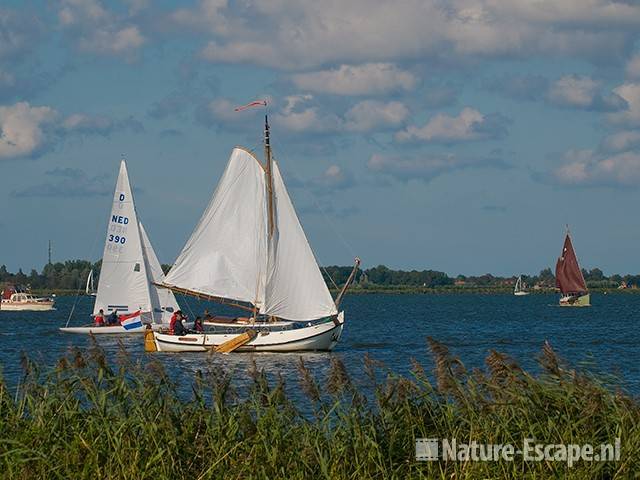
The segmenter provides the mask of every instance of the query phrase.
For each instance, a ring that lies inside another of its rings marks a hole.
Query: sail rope
[[[82,283],[78,283],[78,288],[76,292],[74,303],[67,319],[65,326],[66,329],[69,325],[74,313],[79,299],[80,291],[82,288]],[[100,227],[100,223],[102,220],[101,216],[97,221],[95,229],[96,233],[90,251],[90,258],[93,258],[95,251],[96,245],[101,232]],[[93,268],[93,263],[90,267]]]
[[[315,207],[320,213],[334,234],[342,243],[353,257],[355,258],[356,254],[350,243],[347,241],[325,211],[321,206],[317,198],[309,188],[302,188]],[[323,264],[325,262],[317,262],[321,265],[320,267],[330,281],[337,290],[341,289],[336,283]],[[291,171],[297,178],[301,178],[296,170],[291,165],[292,161],[287,164],[287,170]],[[312,248],[312,251],[317,260],[317,255]],[[279,145],[278,150],[282,149]],[[287,153],[285,156],[289,156]]]

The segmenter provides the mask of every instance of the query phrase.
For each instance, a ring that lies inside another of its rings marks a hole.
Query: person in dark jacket
[[[114,309],[108,317],[107,320],[107,325],[117,325],[119,324],[119,320],[117,312],[117,309]]]
[[[201,317],[199,316],[197,316],[194,321],[194,328],[196,333],[203,333],[204,331],[204,329]]]

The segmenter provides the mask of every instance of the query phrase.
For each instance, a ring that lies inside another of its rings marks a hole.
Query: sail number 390
[[[127,239],[123,236],[116,235],[110,234],[109,237],[108,241],[110,242],[122,244],[125,244],[126,240]]]

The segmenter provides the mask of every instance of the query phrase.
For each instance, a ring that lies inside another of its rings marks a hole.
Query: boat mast
[[[272,164],[271,148],[270,141],[268,117],[265,113],[264,145],[265,163],[265,171],[267,183],[268,207],[268,234],[270,239],[272,237],[274,228],[274,217],[273,194]]]
[[[361,262],[360,258],[356,256],[353,269],[343,287],[334,302],[338,311],[343,298],[354,279]]]

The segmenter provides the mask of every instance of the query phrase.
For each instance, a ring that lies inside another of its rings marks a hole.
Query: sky
[[[640,198],[640,5],[634,0],[402,0],[252,1],[198,0],[194,1],[2,0],[0,7],[0,259],[10,270],[40,268],[46,263],[48,240],[53,243],[53,260],[100,259],[120,158],[126,158],[138,213],[162,262],[172,263],[191,233],[208,202],[235,144],[261,152],[263,108],[236,113],[233,108],[257,99],[267,99],[274,154],[319,263],[349,265],[358,254],[366,267],[384,264],[392,268],[441,270],[451,274],[530,274],[555,264],[568,223],[582,267],[601,267],[605,273],[640,273],[640,220],[635,216]]]

